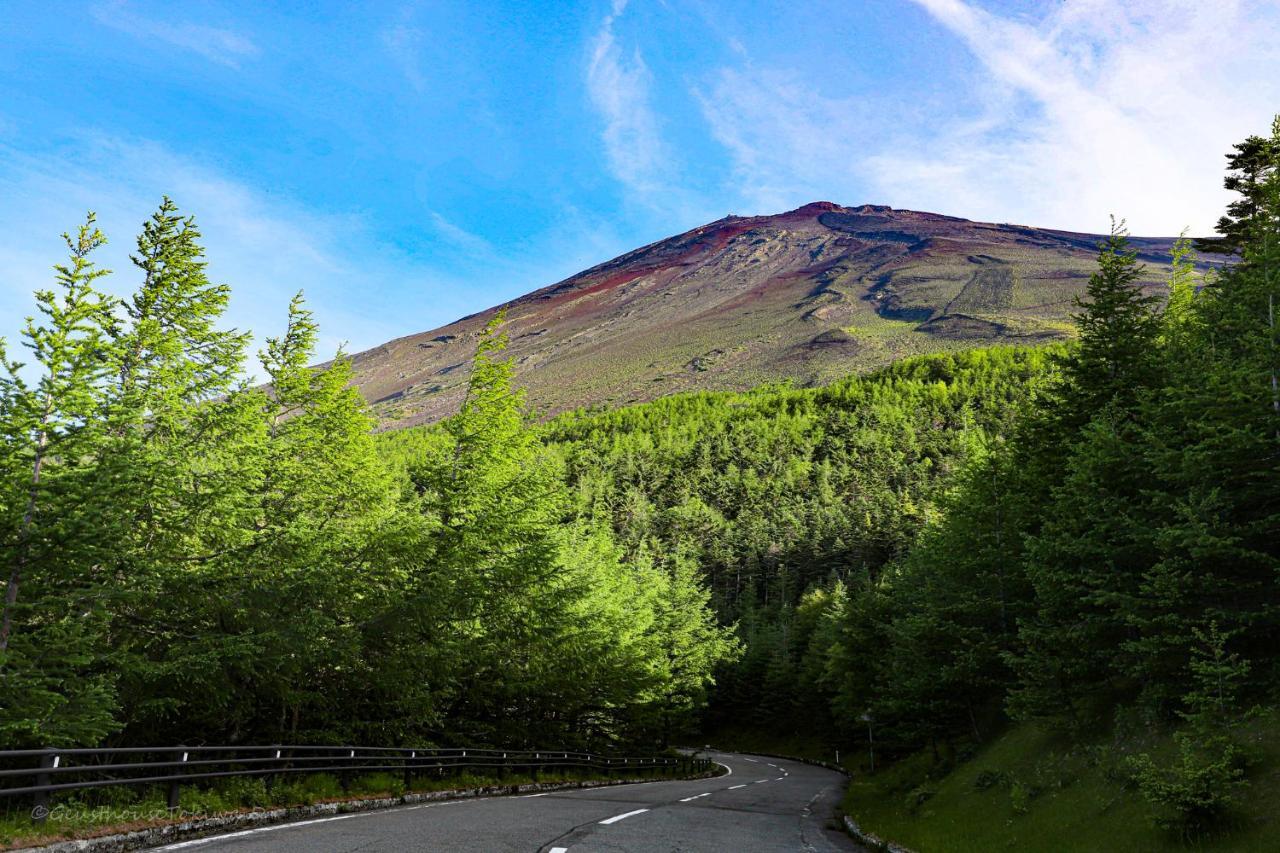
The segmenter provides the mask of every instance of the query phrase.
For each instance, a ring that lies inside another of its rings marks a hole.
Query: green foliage
[[[344,794],[337,778],[328,774],[305,774],[307,775],[285,777],[271,787],[270,796],[272,805],[292,805],[318,802],[340,798]]]
[[[0,421],[5,439],[0,446],[0,547],[8,577],[0,625],[0,742],[16,745],[65,745],[93,742],[116,729],[114,678],[97,653],[107,625],[101,599],[105,584],[100,567],[111,559],[112,546],[122,532],[92,463],[104,453],[111,439],[105,424],[112,402],[104,382],[114,355],[115,301],[96,290],[96,282],[108,272],[96,267],[91,256],[105,241],[91,214],[74,236],[64,235],[71,255],[67,263],[56,266],[57,289],[36,292],[39,317],[28,319],[21,338],[31,354],[34,382],[26,380],[22,365],[0,350],[7,376],[0,379]]]
[[[1250,668],[1237,654],[1226,652],[1227,636],[1212,622],[1206,632],[1196,628],[1193,632],[1197,644],[1190,665],[1193,686],[1182,699],[1186,710],[1179,712],[1187,727],[1173,735],[1178,755],[1172,766],[1162,767],[1146,752],[1129,759],[1135,782],[1145,798],[1157,809],[1157,824],[1193,838],[1219,822],[1247,783],[1244,777],[1246,757],[1235,732],[1242,716],[1237,694]]]
[[[1103,244],[1068,347],[991,349],[916,358],[821,388],[764,387],[745,393],[691,393],[613,411],[579,411],[535,425],[514,385],[500,311],[481,334],[462,409],[437,426],[376,437],[343,355],[315,369],[317,328],[299,297],[260,357],[268,388],[242,383],[244,336],[216,329],[228,292],[207,280],[196,227],[166,200],[137,243],[141,288],[122,308],[96,290],[90,253],[103,239],[89,221],[24,336],[42,378],[30,385],[16,364],[0,386],[0,545],[10,578],[0,641],[0,732],[13,743],[91,743],[114,731],[120,738],[495,743],[517,745],[667,742],[696,726],[799,740],[821,730],[854,754],[902,755],[923,747],[933,770],[892,792],[895,805],[928,820],[940,776],[1013,716],[1083,743],[1118,720],[1157,731],[1171,754],[1147,750],[1132,761],[1133,783],[1173,826],[1200,833],[1243,795],[1242,707],[1274,700],[1280,635],[1280,348],[1280,118],[1270,139],[1243,143],[1231,163],[1242,198],[1225,230],[1236,260],[1200,283],[1188,241],[1176,243],[1165,309],[1138,287],[1144,272],[1121,224]],[[964,788],[975,797],[997,789],[1015,819],[1052,810],[1051,800],[1101,762],[1068,747],[1081,769],[1037,764]]]
[[[647,558],[625,559],[607,527],[576,511],[562,458],[532,429],[506,359],[499,315],[481,338],[463,410],[401,458],[387,462],[344,353],[316,369],[318,329],[300,294],[289,305],[286,328],[258,355],[265,388],[244,382],[246,334],[218,328],[230,290],[208,279],[197,225],[166,198],[144,227],[132,259],[142,283],[121,304],[99,292],[91,254],[104,240],[91,219],[69,243],[72,258],[58,270],[59,291],[36,294],[42,315],[25,329],[40,378],[8,359],[0,390],[0,547],[10,576],[0,639],[0,734],[7,745],[90,745],[113,733],[118,741],[339,742],[604,745],[630,739],[658,740],[702,705],[716,666],[737,654],[731,628],[717,626],[691,564],[657,567]]]
[[[1176,243],[1168,303],[1162,313],[1135,286],[1141,271],[1121,226],[1112,231],[1079,311],[1080,339],[1058,360],[1059,374],[1027,408],[1004,446],[955,482],[955,492],[884,576],[882,608],[850,624],[881,663],[870,667],[848,652],[839,662],[856,676],[880,729],[906,745],[927,745],[941,767],[938,745],[960,737],[983,738],[983,697],[1000,699],[1016,719],[1035,720],[1079,743],[1118,718],[1164,734],[1169,753],[1140,752],[1127,763],[1132,782],[1163,824],[1199,839],[1245,796],[1245,754],[1240,735],[1242,708],[1275,699],[1274,650],[1280,642],[1280,538],[1280,388],[1274,311],[1280,275],[1280,119],[1265,144],[1252,140],[1240,149],[1251,157],[1243,202],[1232,207],[1235,262],[1198,287],[1188,241]],[[1034,813],[1037,784],[1010,789],[1015,813]],[[1005,534],[997,547],[988,547],[997,530]]]
[[[1197,248],[1203,251],[1224,254],[1238,254],[1253,237],[1267,201],[1267,183],[1276,173],[1276,163],[1280,158],[1275,149],[1275,134],[1270,137],[1252,135],[1233,146],[1233,151],[1227,155],[1228,174],[1223,183],[1225,189],[1238,194],[1238,198],[1229,203],[1226,214],[1219,218],[1216,228],[1219,238],[1197,241]]]
[[[627,409],[571,413],[547,424],[543,439],[565,459],[579,517],[606,520],[628,560],[651,562],[674,577],[695,565],[707,584],[722,625],[736,624],[744,655],[719,673],[706,724],[712,728],[755,726],[781,732],[837,727],[854,733],[863,728],[855,719],[868,707],[867,688],[879,667],[870,644],[881,642],[879,616],[888,588],[911,588],[885,575],[885,567],[904,554],[917,531],[934,516],[933,506],[970,458],[1011,430],[1021,404],[1048,372],[1052,350],[998,348],[913,359],[866,377],[854,377],[822,389],[762,388],[743,394],[715,393],[680,395]],[[410,432],[389,437],[391,443],[422,441]],[[850,620],[867,615],[867,632],[851,629]]]

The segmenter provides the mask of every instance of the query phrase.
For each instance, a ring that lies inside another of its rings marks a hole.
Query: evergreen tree
[[[70,260],[56,267],[58,289],[37,291],[39,318],[28,318],[23,337],[39,373],[33,385],[24,379],[23,366],[2,354],[7,375],[0,381],[0,422],[5,440],[0,447],[0,545],[8,577],[0,624],[0,737],[10,745],[88,745],[117,728],[114,677],[98,655],[109,619],[99,592],[110,583],[103,571],[122,530],[102,520],[112,518],[92,467],[107,439],[103,427],[108,403],[103,382],[111,362],[114,301],[97,290],[97,282],[109,271],[97,268],[91,256],[105,241],[91,214],[73,237],[65,234]]]
[[[1044,408],[1044,416],[1058,427],[1061,439],[1070,445],[1077,430],[1108,408],[1120,418],[1131,412],[1143,390],[1152,387],[1158,366],[1155,356],[1160,327],[1155,307],[1159,298],[1143,293],[1137,284],[1144,270],[1130,244],[1124,222],[1114,223],[1109,238],[1101,245],[1097,271],[1091,276],[1084,297],[1077,300],[1079,311],[1074,318],[1078,331],[1078,342],[1060,362],[1062,381]]]
[[[1233,146],[1233,152],[1226,155],[1228,173],[1223,183],[1224,188],[1241,196],[1228,204],[1227,213],[1219,218],[1216,229],[1220,237],[1196,240],[1196,247],[1199,251],[1222,254],[1239,254],[1252,237],[1259,216],[1266,203],[1266,185],[1275,174],[1277,159],[1274,137],[1252,135]]]
[[[656,657],[661,740],[663,746],[669,745],[673,734],[693,722],[693,714],[705,707],[708,688],[713,685],[715,669],[736,659],[741,654],[741,645],[735,634],[735,626],[719,626],[709,604],[709,594],[698,577],[696,563],[683,554],[676,554],[670,571],[651,581],[658,589],[654,604],[655,618],[652,630],[653,639],[658,645]]]
[[[253,432],[253,401],[238,380],[249,335],[217,328],[229,300],[229,287],[209,282],[198,227],[167,197],[143,226],[132,261],[143,278],[134,294],[123,303],[123,322],[115,331],[115,356],[108,375],[111,399],[108,448],[96,460],[98,487],[111,494],[110,510],[127,533],[113,556],[116,582],[111,592],[117,639],[114,651],[122,679],[123,721],[132,726],[161,726],[185,694],[178,686],[203,669],[173,658],[170,643],[181,636],[188,619],[207,605],[201,594],[191,595],[220,556],[245,544],[234,528],[243,519],[247,481],[244,446]]]

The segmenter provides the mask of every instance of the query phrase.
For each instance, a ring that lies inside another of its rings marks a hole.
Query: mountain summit
[[[777,379],[811,385],[917,353],[1000,342],[1036,342],[1069,335],[1073,303],[1094,267],[1099,235],[986,223],[877,205],[849,207],[819,200],[783,214],[747,217],[730,216],[643,247],[507,303],[510,352],[533,407],[548,414],[590,404],[625,404],[691,389],[741,389]],[[401,338],[354,356],[356,381],[386,427],[435,421],[458,410],[477,335],[496,307],[433,330]],[[1165,280],[1172,238],[1134,238],[1134,246],[1148,264],[1144,286],[1157,287]]]

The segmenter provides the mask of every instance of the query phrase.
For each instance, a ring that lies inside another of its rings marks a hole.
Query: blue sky
[[[776,212],[813,200],[884,203],[982,219],[1096,231],[1116,212],[1144,235],[1208,229],[1222,208],[1221,156],[1234,140],[1265,129],[1280,103],[1280,8],[1275,2],[949,0],[508,2],[501,0],[408,3],[46,2],[0,5],[0,317],[5,334],[15,331],[60,252],[58,236],[92,207],[113,242],[106,256],[119,291],[132,287],[125,254],[139,223],[165,192],[200,218],[214,276],[234,285],[233,323],[264,335],[278,331],[289,294],[302,287],[317,311],[329,350],[344,340],[355,350],[441,324],[555,280],[642,244],[725,215]]]

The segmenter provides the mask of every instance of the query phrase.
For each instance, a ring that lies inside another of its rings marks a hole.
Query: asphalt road
[[[861,849],[835,827],[833,816],[845,779],[832,771],[786,760],[734,754],[713,754],[714,759],[731,769],[729,775],[694,781],[666,781],[519,796],[439,802],[283,824],[170,845],[157,849],[238,853],[257,851],[305,851],[309,853],[399,851],[458,851],[542,853],[590,853],[624,851],[751,853],[758,851],[855,851]]]

